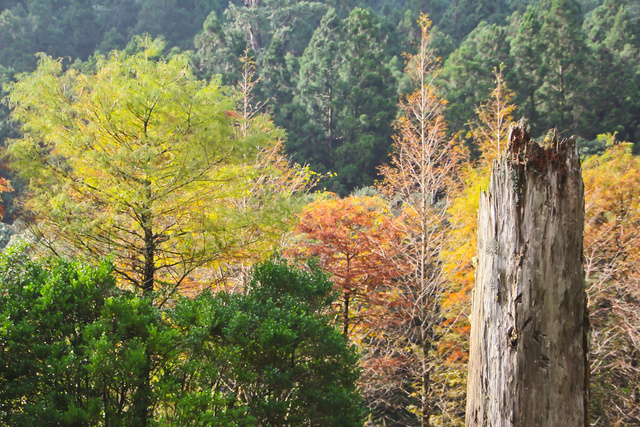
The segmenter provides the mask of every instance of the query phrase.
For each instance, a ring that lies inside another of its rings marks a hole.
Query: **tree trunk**
[[[588,409],[588,318],[582,260],[582,245],[584,222],[584,198],[579,155],[574,139],[553,140],[550,146],[542,147],[530,139],[528,126],[522,122],[511,130],[508,149],[494,166],[488,193],[481,195],[478,224],[478,261],[473,301],[466,420],[466,426],[589,426]]]
[[[142,275],[142,286],[143,294],[148,297],[153,297],[156,267],[155,265],[156,245],[150,214],[146,213],[141,214],[142,219],[144,236],[144,247],[143,251],[144,257],[144,265]]]
[[[333,92],[332,87],[333,86],[329,85],[328,92],[328,106],[329,104],[328,112],[328,141],[329,153],[333,154],[332,153],[333,128],[334,124],[333,123],[334,119],[333,117],[334,113],[333,108]]]
[[[343,335],[346,339],[348,337],[349,329],[349,311],[350,295],[349,291],[345,290],[344,293],[344,304],[342,318],[343,316]]]

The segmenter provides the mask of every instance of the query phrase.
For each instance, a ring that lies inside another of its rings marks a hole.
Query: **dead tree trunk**
[[[542,147],[530,139],[529,129],[524,122],[511,129],[509,146],[499,161],[495,162],[488,193],[481,195],[478,224],[478,261],[473,301],[466,420],[466,426],[564,426],[589,426],[588,409],[588,320],[582,261],[582,248],[584,213],[583,185],[579,157],[574,139],[553,140],[550,146]]]

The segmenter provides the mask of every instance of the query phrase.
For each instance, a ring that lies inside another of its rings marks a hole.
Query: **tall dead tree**
[[[530,138],[528,126],[522,122],[511,129],[508,146],[499,161],[495,161],[488,193],[481,195],[478,223],[478,262],[473,300],[466,422],[466,426],[588,426],[588,320],[582,260],[582,245],[584,222],[584,200],[580,161],[575,141],[571,139],[558,140],[555,136],[549,146],[541,146]]]

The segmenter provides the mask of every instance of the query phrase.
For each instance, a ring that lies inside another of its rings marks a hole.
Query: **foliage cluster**
[[[20,177],[10,176],[19,194],[29,182],[25,206],[38,241],[56,254],[114,260],[95,268],[79,262],[54,260],[35,262],[14,251],[2,257],[1,334],[0,417],[4,423],[80,424],[257,425],[358,425],[364,416],[356,380],[372,422],[408,425],[461,425],[464,415],[469,299],[473,284],[477,201],[494,159],[500,154],[513,116],[527,116],[537,137],[553,127],[576,134],[583,141],[586,200],[585,260],[592,324],[592,418],[595,425],[637,424],[639,391],[638,188],[639,166],[632,147],[639,139],[640,37],[637,5],[623,0],[559,0],[470,2],[378,0],[361,9],[352,1],[247,0],[243,2],[117,0],[0,2],[0,93],[10,101],[0,107],[0,136]],[[319,265],[332,275],[331,282],[313,265],[297,271],[278,258],[256,267],[247,279],[247,267],[288,242],[287,255],[317,256]],[[301,193],[316,182],[309,168],[296,166],[286,155],[329,178],[319,185],[347,198],[319,197],[305,207],[294,228]],[[239,279],[241,293],[199,291],[231,277]],[[131,37],[142,32],[163,36],[168,44],[149,38]],[[193,299],[177,296],[190,287],[199,289]],[[416,22],[419,9],[430,12],[435,29],[424,15]],[[359,376],[355,347],[362,353]],[[0,192],[11,189],[2,178]]]
[[[332,284],[316,266],[310,264],[304,272],[277,257],[255,267],[246,294],[204,293],[193,299],[179,297],[170,309],[161,310],[147,298],[141,298],[116,286],[112,264],[104,262],[96,267],[87,263],[58,259],[32,261],[21,248],[13,248],[0,255],[0,311],[3,320],[0,329],[0,419],[6,425],[149,425],[155,422],[165,425],[302,425],[307,423],[329,425],[361,425],[362,410],[355,384],[358,374],[356,352],[331,325],[326,310],[334,299]]]
[[[617,141],[614,134],[602,135],[607,142],[606,152],[588,158],[583,164],[585,188],[585,234],[584,245],[585,267],[592,330],[591,351],[591,401],[592,419],[596,425],[632,425],[640,423],[640,411],[638,405],[640,378],[637,367],[640,354],[640,281],[640,260],[638,227],[640,223],[639,189],[640,181],[640,160],[631,153],[631,144]]]
[[[163,1],[160,6],[156,2],[135,0],[45,1],[24,0],[0,5],[3,53],[0,57],[0,84],[13,80],[16,72],[31,71],[37,66],[33,53],[43,51],[52,56],[70,58],[79,67],[93,66],[95,54],[116,49],[136,50],[131,38],[144,33],[164,37],[170,50],[195,49],[191,57],[193,68],[202,78],[221,74],[224,85],[238,84],[242,65],[239,60],[246,50],[256,61],[258,103],[268,103],[275,124],[289,132],[285,150],[300,164],[310,164],[315,172],[337,174],[325,182],[325,187],[343,196],[356,188],[371,185],[380,177],[377,167],[390,159],[395,95],[411,90],[404,76],[402,52],[415,52],[420,33],[416,20],[420,11],[429,13],[436,25],[432,33],[432,44],[445,64],[440,79],[442,94],[451,106],[445,113],[451,133],[466,132],[478,106],[491,90],[493,69],[505,63],[505,79],[515,94],[516,117],[527,116],[537,137],[553,127],[563,128],[586,140],[594,140],[597,134],[616,131],[621,139],[638,142],[638,68],[640,64],[637,12],[633,3],[622,0],[593,1],[587,0],[535,0],[471,2],[380,0],[361,3],[350,1],[295,1],[285,0],[231,2],[220,0]],[[12,129],[4,120],[9,112],[4,106],[0,116],[1,136]]]
[[[13,140],[8,150],[14,169],[29,182],[30,195],[24,207],[37,219],[36,236],[57,253],[81,251],[95,259],[113,255],[116,271],[130,284],[150,296],[169,298],[182,281],[197,268],[257,250],[257,243],[266,248],[290,216],[287,211],[293,195],[308,184],[309,171],[281,160],[280,134],[263,115],[245,119],[236,113],[234,96],[215,81],[207,83],[194,77],[189,68],[186,55],[178,54],[167,60],[158,57],[163,47],[159,41],[146,38],[136,40],[140,51],[130,55],[115,50],[108,58],[97,57],[95,73],[85,73],[72,69],[64,71],[61,62],[43,55],[36,72],[21,77],[12,87],[9,99],[13,108],[13,116],[22,123],[23,138]]]
[[[529,119],[534,136],[539,137],[553,127],[586,140],[594,140],[598,134],[615,131],[624,140],[637,142],[640,135],[637,120],[630,117],[638,117],[638,70],[640,66],[637,14],[632,3],[618,0],[606,0],[592,10],[581,7],[579,2],[571,0],[539,0],[527,6],[526,10],[512,15],[505,25],[481,23],[465,39],[446,61],[441,80],[444,92],[451,106],[447,118],[455,130],[464,129],[467,122],[472,119],[474,106],[482,102],[492,85],[492,70],[502,63],[505,67],[505,80],[514,92],[515,116]]]

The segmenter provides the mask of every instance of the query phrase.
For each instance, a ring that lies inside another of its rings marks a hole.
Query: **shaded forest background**
[[[336,311],[332,321],[357,348],[361,357],[357,370],[353,348],[336,350],[335,356],[347,364],[327,381],[344,374],[345,392],[356,404],[361,393],[366,411],[345,409],[357,424],[365,411],[372,422],[389,425],[459,425],[464,418],[469,302],[473,282],[476,210],[479,192],[486,187],[491,163],[504,145],[509,122],[525,116],[536,139],[545,140],[551,135],[576,136],[582,153],[586,196],[585,261],[592,327],[592,421],[595,425],[640,424],[640,304],[638,227],[640,220],[640,94],[640,2],[633,0],[419,1],[167,0],[44,0],[0,1],[0,97],[8,94],[13,83],[38,68],[38,51],[61,59],[62,69],[91,76],[111,63],[104,56],[115,50],[124,52],[112,62],[145,72],[154,68],[134,55],[144,52],[138,34],[164,39],[149,61],[186,63],[196,79],[222,83],[219,108],[237,109],[220,125],[225,136],[234,134],[234,116],[242,116],[239,134],[224,141],[228,146],[243,141],[243,156],[254,156],[251,137],[278,140],[271,153],[278,164],[258,165],[246,174],[259,180],[225,192],[233,207],[207,206],[224,214],[244,216],[241,239],[251,242],[252,249],[232,253],[224,274],[240,282],[247,281],[247,266],[265,258],[270,247],[282,247],[288,258],[316,256],[338,292],[331,298],[319,271],[312,270],[324,294],[307,312],[326,314],[331,303]],[[440,160],[427,185],[415,185],[400,153],[426,141],[411,140],[411,119],[415,116],[416,76],[409,59],[428,57],[430,62],[421,71],[421,84],[434,90],[422,98],[434,113],[424,118],[435,136],[429,143]],[[224,308],[230,305],[250,312],[269,291],[253,284],[247,297],[202,296],[186,307],[215,307],[231,325],[241,322]],[[4,166],[0,174],[10,180],[13,191],[3,192],[4,222],[11,223],[22,215],[15,200],[27,192],[27,181]],[[0,144],[22,138],[20,124],[11,118],[16,101],[0,104]],[[200,333],[186,308],[171,320],[188,330],[179,350],[195,356],[191,333]],[[278,197],[301,193],[311,184],[323,195],[302,195],[295,207],[284,207],[259,188],[283,188]],[[238,328],[223,337],[240,362],[248,348]],[[195,266],[181,277],[176,286],[209,281],[214,275],[194,277]],[[428,236],[428,257],[412,259],[409,255],[423,236]],[[48,124],[22,108],[20,119],[45,129]],[[428,31],[428,50],[421,44],[427,36],[420,12],[427,12],[434,25]],[[202,368],[179,365],[177,353],[166,357],[180,373]],[[247,415],[241,407],[220,420],[231,422]],[[180,404],[194,399],[204,385],[194,380],[193,391]],[[205,369],[230,378],[234,375],[217,365]],[[260,179],[275,170],[283,175],[266,183]],[[151,273],[160,289],[171,280]],[[137,303],[126,294],[120,310]],[[115,291],[105,284],[97,300]],[[145,309],[160,319],[163,315],[151,305]],[[263,218],[258,213],[265,205],[274,206]],[[273,312],[264,312],[255,319],[272,319]],[[358,393],[351,386],[359,369]],[[308,169],[293,167],[282,154]],[[166,212],[172,211],[175,200],[167,201]],[[209,347],[215,360],[218,343]],[[247,409],[257,419],[267,415]],[[205,314],[214,322],[218,312]],[[215,404],[223,409],[226,397]]]
[[[408,90],[404,69],[404,52],[413,52],[420,31],[416,22],[420,10],[427,13],[435,24],[430,37],[443,65],[438,84],[449,105],[446,114],[450,133],[468,141],[468,123],[475,117],[475,109],[492,91],[494,69],[504,63],[506,84],[514,91],[515,117],[527,117],[537,138],[553,127],[568,135],[576,135],[587,150],[599,150],[597,134],[616,133],[619,140],[637,143],[640,139],[640,78],[638,73],[640,37],[640,4],[632,1],[497,1],[484,2],[460,1],[293,2],[285,0],[232,2],[199,0],[183,1],[13,1],[0,3],[0,83],[10,82],[17,73],[33,71],[37,63],[36,52],[67,58],[70,65],[81,68],[91,67],[93,55],[127,48],[133,35],[147,33],[165,40],[168,55],[179,50],[191,50],[194,70],[201,77],[221,76],[223,84],[234,86],[239,82],[244,50],[257,62],[255,101],[270,111],[275,124],[287,131],[286,149],[296,162],[309,165],[315,172],[338,174],[322,183],[329,190],[344,195],[379,178],[377,167],[388,160],[398,95]],[[2,107],[0,138],[5,139],[12,131],[6,106]]]

